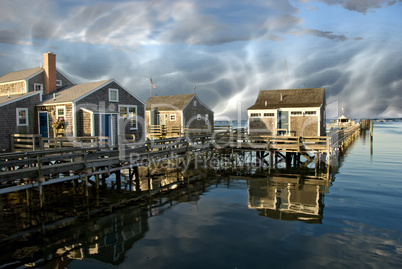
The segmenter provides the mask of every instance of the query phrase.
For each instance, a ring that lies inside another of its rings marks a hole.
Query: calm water
[[[41,255],[36,254],[33,258],[41,268],[246,268],[402,268],[402,142],[402,123],[375,123],[373,154],[370,154],[370,136],[360,136],[341,159],[339,169],[330,187],[315,181],[298,182],[296,178],[279,176],[242,178],[233,176],[229,179],[212,178],[207,182],[195,184],[193,193],[158,200],[153,208],[127,207],[107,215],[85,220],[71,219],[57,223],[57,227],[23,239],[23,233],[14,235],[20,247],[24,246],[39,247]],[[6,261],[4,254],[0,264],[14,266]]]

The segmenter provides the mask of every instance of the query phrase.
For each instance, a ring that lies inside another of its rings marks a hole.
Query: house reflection
[[[129,212],[121,212],[107,216],[103,218],[99,218],[95,223],[87,226],[82,226],[83,231],[77,231],[76,238],[72,238],[75,244],[67,244],[57,249],[54,255],[62,260],[66,258],[73,260],[81,260],[85,258],[91,258],[101,262],[110,264],[117,265],[123,262],[127,251],[131,249],[135,242],[141,239],[148,230],[148,220],[147,212],[143,210]],[[76,239],[82,236],[81,240]]]
[[[254,178],[248,181],[248,192],[249,196],[248,203],[248,207],[259,211],[259,215],[282,220],[296,220],[311,223],[322,223],[324,203],[323,200],[324,194],[328,191],[329,183],[327,180],[309,179],[304,178],[300,175],[279,175],[270,175],[264,178]]]

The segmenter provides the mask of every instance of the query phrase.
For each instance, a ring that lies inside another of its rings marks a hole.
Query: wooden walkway
[[[89,177],[103,174],[109,176],[112,172],[119,176],[121,170],[126,169],[130,171],[129,177],[138,176],[136,169],[141,166],[148,167],[148,177],[151,163],[175,159],[180,159],[190,161],[192,155],[213,153],[221,150],[228,149],[239,151],[248,151],[297,153],[307,156],[318,153],[327,155],[328,165],[331,154],[347,146],[349,140],[360,131],[360,125],[356,124],[347,129],[334,131],[325,137],[260,136],[256,137],[249,136],[243,132],[235,131],[165,139],[149,140],[137,144],[129,143],[122,145],[117,149],[112,150],[100,146],[98,141],[95,147],[81,147],[82,143],[75,147],[59,148],[53,149],[6,153],[0,154],[0,194],[44,186],[44,185],[74,180],[83,180],[87,182]]]

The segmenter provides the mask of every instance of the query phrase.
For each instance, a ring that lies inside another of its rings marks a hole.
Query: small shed
[[[326,104],[324,88],[305,88],[301,89],[290,89],[268,90],[261,90],[254,105],[247,109],[248,117],[248,130],[249,134],[267,135],[310,136],[323,136],[326,134],[325,109]]]
[[[152,137],[161,137],[159,136],[172,137],[179,136],[184,132],[192,129],[201,130],[205,130],[205,132],[212,132],[214,123],[214,112],[206,105],[202,102],[196,94],[186,94],[184,95],[152,96],[146,103],[146,114],[147,136]]]

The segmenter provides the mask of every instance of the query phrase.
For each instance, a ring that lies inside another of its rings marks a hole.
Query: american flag
[[[154,89],[156,89],[156,87],[152,80],[152,78],[150,78],[150,82]]]

